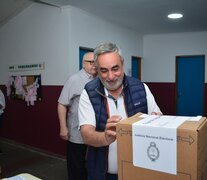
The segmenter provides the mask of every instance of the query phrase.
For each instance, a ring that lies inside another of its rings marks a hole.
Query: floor
[[[15,176],[21,173],[28,173],[32,175],[41,179],[48,180],[67,180],[66,160],[63,158],[58,157],[49,155],[27,147],[22,146],[13,142],[4,139],[0,139],[0,148],[4,154],[0,154],[0,163],[2,174],[1,172],[2,178],[6,178],[10,177]]]

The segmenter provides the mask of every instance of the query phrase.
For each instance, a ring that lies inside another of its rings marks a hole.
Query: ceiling
[[[0,28],[3,25],[13,17],[16,15],[31,4],[32,2],[28,0],[0,0]]]
[[[89,12],[107,20],[115,24],[123,26],[134,30],[140,33],[147,34],[170,33],[182,32],[186,32],[207,31],[207,0],[0,0],[0,25],[5,23],[23,9],[32,3],[33,1],[50,5],[60,7],[71,5]],[[179,20],[169,20],[167,17],[167,13],[178,12],[183,13],[183,18]]]

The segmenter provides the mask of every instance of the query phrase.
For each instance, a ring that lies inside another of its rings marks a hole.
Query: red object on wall
[[[174,83],[146,83],[150,89],[153,94],[155,99],[163,114],[168,115],[175,115],[176,113],[176,84]]]
[[[7,139],[26,145],[41,149],[46,152],[50,152],[62,156],[66,156],[66,141],[60,139],[59,134],[59,122],[57,112],[57,101],[59,97],[60,93],[62,89],[62,86],[42,86],[42,101],[36,101],[34,106],[27,106],[26,102],[22,100],[14,99],[6,99],[6,107],[4,115],[4,119],[3,126],[1,130],[1,136]]]

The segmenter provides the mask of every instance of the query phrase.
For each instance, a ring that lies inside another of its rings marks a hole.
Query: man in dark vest
[[[123,68],[124,60],[119,47],[112,43],[106,43],[98,46],[94,52],[95,63],[98,73],[98,77],[86,84],[85,88],[81,95],[79,105],[79,124],[84,143],[89,145],[87,155],[87,167],[90,180],[118,180],[117,154],[116,129],[116,124],[123,119],[131,116],[139,112],[150,114],[162,114],[156,103],[154,98],[147,85],[137,79],[125,75]]]

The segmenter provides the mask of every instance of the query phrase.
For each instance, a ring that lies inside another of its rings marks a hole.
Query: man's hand
[[[160,112],[152,112],[151,115],[162,115],[162,113]]]
[[[61,128],[60,131],[60,138],[64,140],[68,140],[69,138],[69,132],[67,127],[63,128]]]
[[[105,130],[104,134],[105,132],[105,138],[108,145],[109,145],[116,140],[116,126],[119,121],[120,123],[121,117],[119,116],[114,116],[110,117],[107,121]]]

